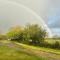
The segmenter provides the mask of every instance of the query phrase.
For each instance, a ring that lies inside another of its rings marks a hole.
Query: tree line
[[[43,28],[41,27],[36,24],[29,24],[24,27],[16,26],[11,28],[9,32],[7,33],[8,39],[15,41],[14,40],[16,41],[25,43],[30,44],[36,44],[34,45],[38,44],[37,45],[44,41],[44,40],[47,35],[47,33],[45,29],[41,29]]]
[[[47,42],[45,40],[48,35],[47,31],[40,26],[36,24],[27,24],[27,25],[23,27],[19,26],[11,27],[8,32],[4,35],[0,35],[0,40],[7,40],[16,41],[20,43],[23,43],[32,45],[45,47],[49,48],[60,49],[60,44],[57,40],[54,44],[50,44]]]

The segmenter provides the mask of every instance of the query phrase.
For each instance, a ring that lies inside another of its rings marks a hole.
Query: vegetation
[[[54,59],[59,60],[60,60],[60,50],[56,50],[48,48],[40,47],[32,46],[23,44],[16,42],[9,41],[5,40],[1,40],[0,43],[0,60],[56,60]],[[33,53],[32,54],[32,52],[33,52]],[[3,59],[3,57],[4,57],[4,58]]]
[[[21,42],[35,45],[39,44],[44,41],[44,39],[46,36],[46,31],[36,24],[34,25],[29,25],[25,26],[22,30],[22,28],[17,26],[18,27],[15,27],[11,28],[9,32],[7,33],[8,39],[15,40],[19,42]]]
[[[42,29],[42,28],[37,25],[27,25],[24,29],[23,35],[24,41],[26,41],[30,43],[30,44],[37,45],[38,44],[39,46],[40,42],[43,42],[46,35],[46,31]]]
[[[34,24],[31,25],[29,24],[24,27],[17,26],[10,28],[10,29],[7,33],[6,35],[1,35],[0,33],[0,60],[60,60],[60,38],[46,38],[47,34],[46,30],[36,24],[32,25]],[[1,43],[2,39],[4,42],[3,44]],[[4,41],[5,40],[7,40],[7,42]],[[25,44],[22,44],[23,43]]]
[[[53,48],[53,49],[60,49],[60,42],[57,39],[59,39],[59,38],[45,38],[47,36],[47,33],[46,30],[36,24],[33,24],[31,25],[31,24],[26,25],[25,27],[17,26],[10,28],[9,32],[6,35],[0,35],[0,40],[7,39],[12,41],[16,41],[21,43],[29,44],[29,45],[41,46],[41,47]],[[53,41],[50,43],[48,41]],[[55,41],[55,42],[54,42]],[[53,43],[52,43],[53,42]]]
[[[4,40],[5,39],[6,41],[7,37],[8,36],[1,34],[0,34],[0,40]]]
[[[49,39],[45,39],[45,43],[44,47],[46,47],[56,49],[60,49],[60,39],[58,38],[54,39],[56,38],[47,38]]]
[[[14,27],[10,28],[9,32],[7,34],[8,39],[13,40],[18,40],[16,41],[22,40],[22,28],[19,26]]]
[[[28,50],[24,48],[23,47],[11,42],[7,41],[2,41],[4,42],[0,41],[0,60],[48,60],[45,58],[40,56],[40,57],[37,56],[27,51]],[[24,51],[25,49],[26,51]]]

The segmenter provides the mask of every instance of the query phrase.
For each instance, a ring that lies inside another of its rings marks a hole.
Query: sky
[[[60,0],[51,0],[52,5],[51,3],[49,10],[47,17],[48,15],[48,26],[50,27],[54,34],[60,35],[60,2],[59,4]]]
[[[45,24],[46,24],[53,34],[58,34],[59,36],[60,32],[60,2],[59,4],[60,0],[0,0],[0,28],[1,32],[5,32],[9,30],[8,29],[12,26],[19,25],[25,25],[27,23],[35,23],[42,24],[42,22],[41,22],[39,17],[41,17],[41,20],[43,20]]]

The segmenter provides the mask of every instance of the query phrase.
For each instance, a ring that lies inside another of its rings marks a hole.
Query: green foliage
[[[34,24],[30,25],[27,25],[22,29],[20,26],[12,27],[8,33],[7,32],[8,39],[12,39],[10,40],[15,41],[21,42],[27,44],[29,44],[41,46],[51,48],[57,49],[56,48],[60,49],[60,44],[57,40],[56,42],[51,44],[46,41],[44,41],[45,38],[47,34],[46,31],[36,24],[32,25]],[[4,38],[1,34],[0,39],[2,39],[2,36]]]
[[[45,41],[41,43],[40,46],[50,48],[56,49],[60,49],[60,44],[57,40],[54,44],[53,42],[52,44]]]
[[[18,26],[14,27],[13,26],[7,34],[8,38],[12,40],[16,40],[19,41],[20,40],[22,42],[26,43],[30,44],[28,43],[35,44],[40,44],[40,42],[44,41],[44,39],[46,35],[46,31],[36,24],[31,24],[33,25],[26,25],[22,30],[22,28]]]
[[[28,25],[24,28],[24,32],[23,36],[24,34],[24,39],[34,44],[38,44],[43,41],[46,35],[46,31],[44,30],[36,24],[35,25],[31,24],[33,25]]]
[[[19,40],[23,39],[22,38],[22,28],[19,26],[15,26],[17,27],[12,27],[8,33],[7,32],[8,39],[20,41]]]
[[[55,48],[60,49],[60,44],[57,40],[53,45],[52,43],[52,48]]]

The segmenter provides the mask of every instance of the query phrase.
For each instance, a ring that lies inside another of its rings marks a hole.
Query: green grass
[[[51,48],[38,47],[28,45],[19,43],[17,42],[13,42],[5,40],[6,41],[0,41],[0,43],[3,43],[2,45],[0,44],[0,60],[60,60],[60,50],[50,49]]]
[[[51,44],[55,43],[57,40],[60,44],[60,39],[46,39],[45,41]]]
[[[41,56],[47,58],[47,60],[60,60],[60,50],[50,49],[50,48],[38,47],[27,45],[19,43],[15,43],[23,47],[31,52],[35,53],[36,55]]]
[[[51,53],[55,54],[60,55],[60,50],[48,48],[43,47],[39,47],[31,46],[23,44],[16,43],[22,46],[27,49],[27,48],[32,49],[36,51],[37,50],[39,50]]]
[[[22,48],[17,49],[19,48],[17,47],[18,45],[15,45],[15,48],[14,46],[10,46],[6,43],[10,43],[5,41],[4,41],[2,46],[0,46],[0,60],[47,60],[47,59],[40,57],[38,57],[33,54],[26,52],[23,50],[22,49]],[[19,46],[19,47],[20,47],[21,46]]]

